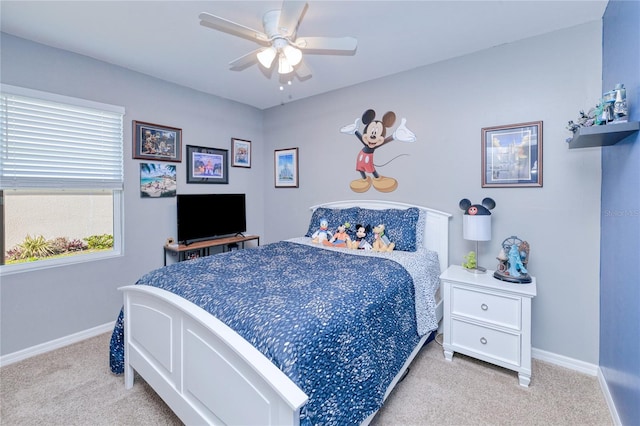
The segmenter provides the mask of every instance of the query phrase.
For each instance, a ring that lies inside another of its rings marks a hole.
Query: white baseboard
[[[599,367],[597,377],[606,402],[610,412],[612,419],[613,423],[617,426],[621,426],[622,423],[616,408],[614,402],[603,374],[601,369]]]
[[[76,343],[81,341],[113,330],[115,322],[111,322],[99,326],[70,335],[47,342],[9,354],[0,357],[0,366],[4,366],[38,355]]]
[[[592,376],[597,376],[599,371],[599,365],[589,363],[557,354],[534,348],[532,348],[532,358],[538,359],[552,364],[560,366],[576,371]]]

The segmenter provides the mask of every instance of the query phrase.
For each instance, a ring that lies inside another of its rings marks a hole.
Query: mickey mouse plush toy
[[[398,184],[396,179],[390,177],[380,176],[376,170],[373,160],[373,155],[376,149],[394,140],[399,140],[403,142],[414,142],[416,139],[414,134],[405,126],[406,119],[402,119],[401,124],[393,133],[391,136],[386,136],[386,130],[395,124],[396,117],[395,113],[391,111],[385,113],[381,120],[375,120],[376,112],[372,109],[367,109],[362,116],[362,122],[365,126],[362,135],[358,130],[358,119],[352,124],[342,127],[340,131],[346,134],[355,134],[356,136],[364,146],[357,156],[356,170],[361,174],[361,179],[357,179],[351,182],[350,187],[354,192],[362,193],[367,191],[372,185],[377,190],[381,192],[392,192],[397,188]],[[373,179],[367,175],[368,172],[372,175]]]
[[[349,246],[353,249],[368,250],[372,250],[372,245],[367,241],[366,237],[368,233],[369,233],[371,229],[370,225],[356,224],[356,238],[352,240],[351,244]]]

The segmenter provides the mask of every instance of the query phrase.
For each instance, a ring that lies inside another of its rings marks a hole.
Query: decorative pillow
[[[330,231],[334,233],[339,225],[348,222],[355,226],[361,209],[357,207],[353,207],[345,209],[333,209],[320,207],[315,210],[312,215],[307,233],[304,235],[307,237],[311,237],[316,230],[320,229],[320,222],[322,218],[327,219]]]
[[[373,228],[379,224],[385,224],[385,233],[389,238],[391,242],[395,243],[395,250],[414,252],[417,246],[416,235],[417,224],[421,211],[417,208],[410,208],[408,209],[387,209],[383,210],[365,209],[361,209],[356,223],[365,225],[368,224]],[[373,232],[366,237],[372,245],[373,243]]]
[[[419,212],[419,218],[417,222],[416,229],[416,249],[420,249],[425,248],[426,244],[425,238],[426,218],[427,213],[421,209]]]

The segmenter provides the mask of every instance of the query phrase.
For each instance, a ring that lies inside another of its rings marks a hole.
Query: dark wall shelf
[[[640,129],[640,122],[628,122],[624,123],[618,123],[598,126],[584,127],[579,128],[574,134],[573,138],[569,142],[569,149],[613,145]]]

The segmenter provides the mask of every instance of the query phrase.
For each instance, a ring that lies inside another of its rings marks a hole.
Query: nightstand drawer
[[[452,286],[451,314],[470,318],[510,328],[517,330],[521,330],[521,298],[492,294],[463,287]]]
[[[475,354],[479,354],[517,366],[520,366],[520,335],[503,332],[456,320],[453,320],[451,326],[451,342],[456,348],[465,349]]]

